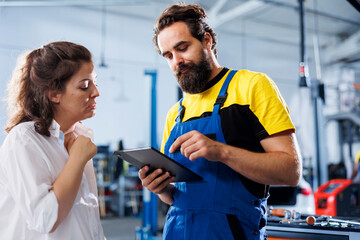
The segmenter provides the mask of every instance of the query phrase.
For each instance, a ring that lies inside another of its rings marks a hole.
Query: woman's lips
[[[89,106],[89,109],[94,110],[96,109],[96,104],[92,104],[94,105]]]

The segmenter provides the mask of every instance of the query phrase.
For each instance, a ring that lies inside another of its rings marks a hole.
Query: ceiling
[[[250,37],[266,38],[270,41],[278,41],[291,44],[298,44],[299,40],[299,0],[192,0],[185,3],[197,3],[204,7],[208,14],[210,23],[216,30],[226,31],[235,34],[244,34]],[[304,4],[305,8],[305,23],[310,45],[312,42],[312,35],[315,34],[319,37],[319,41],[322,46],[335,43],[345,39],[356,32],[360,30],[360,14],[347,0],[306,0]],[[159,0],[147,0],[143,1],[114,1],[119,4],[122,2],[123,5],[116,6],[116,3],[109,3],[108,11],[121,14],[128,14],[140,17],[155,19],[165,7],[179,1]],[[154,11],[151,11],[152,6],[158,9],[158,13],[154,17]]]
[[[251,38],[255,38],[286,44],[299,45],[299,0],[190,0],[185,3],[197,3],[203,6],[207,12],[210,24],[214,27],[216,32],[223,31],[233,34],[237,34]],[[360,32],[360,12],[350,4],[351,1],[360,5],[359,0],[304,0],[305,11],[306,45],[310,47],[314,45],[314,36],[317,37],[318,43],[321,48],[337,47],[339,43]],[[161,0],[47,0],[32,1],[0,0],[0,7],[30,7],[53,6],[70,6],[91,8],[98,11],[102,11],[105,5],[106,13],[113,14],[118,14],[148,19],[154,21],[163,9],[172,4],[179,1]],[[358,49],[360,49],[360,36],[354,40]],[[360,60],[360,50],[355,50],[358,54]]]

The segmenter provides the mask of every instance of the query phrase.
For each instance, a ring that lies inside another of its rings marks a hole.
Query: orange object
[[[316,220],[314,216],[308,216],[306,219],[306,221],[308,224],[313,226],[316,222]]]
[[[284,217],[286,209],[272,209],[270,213],[271,215],[275,216]]]
[[[338,216],[338,212],[337,211],[339,198],[342,196],[342,192],[349,186],[352,184],[352,181],[347,179],[333,179],[322,185],[317,190],[314,195],[315,201],[315,211],[316,215]]]
[[[354,89],[359,90],[360,90],[360,83],[353,83],[353,85]]]
[[[289,238],[277,237],[273,237],[269,236],[268,239],[269,240],[307,240],[305,239],[293,238]]]

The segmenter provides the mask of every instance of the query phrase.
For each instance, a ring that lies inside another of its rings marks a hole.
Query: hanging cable
[[[108,67],[106,63],[105,62],[105,54],[106,36],[106,7],[105,2],[102,6],[102,18],[101,35],[101,49],[100,62],[99,67],[103,67],[106,68]],[[104,2],[106,0],[102,1]]]
[[[314,52],[315,60],[316,74],[316,78],[320,81],[322,77],[321,74],[321,65],[320,56],[319,37],[319,26],[318,15],[316,14],[314,14],[314,25],[315,33],[313,36]],[[316,12],[317,9],[317,0],[314,0],[313,3],[313,7]]]

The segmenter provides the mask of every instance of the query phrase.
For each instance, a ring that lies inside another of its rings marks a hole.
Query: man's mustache
[[[188,64],[182,64],[178,66],[176,71],[176,75],[179,76],[181,75],[181,71],[187,68],[192,68],[193,66],[194,65],[190,63]]]

